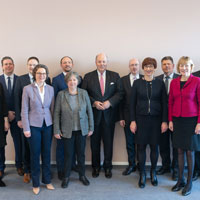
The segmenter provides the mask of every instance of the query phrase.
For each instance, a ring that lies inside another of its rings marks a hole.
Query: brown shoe
[[[3,178],[4,174],[4,172],[2,171],[0,171],[0,178]]]
[[[24,171],[23,168],[17,168],[17,172],[19,176],[23,176],[24,175]]]
[[[24,179],[24,183],[29,183],[31,179],[30,177],[30,173],[24,173],[24,177],[23,181]]]

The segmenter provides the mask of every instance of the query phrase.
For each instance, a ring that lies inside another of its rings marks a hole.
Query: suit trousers
[[[113,147],[113,143],[114,131],[115,123],[113,122],[109,124],[106,122],[104,117],[102,113],[101,121],[97,126],[95,123],[94,128],[94,132],[92,136],[91,137],[91,142],[92,160],[92,167],[95,168],[100,169],[101,165],[100,151],[101,147],[101,139],[103,140],[104,154],[104,161],[103,165],[104,169],[112,169],[112,163]]]
[[[31,160],[30,149],[29,145],[28,138],[26,138],[24,134],[23,129],[20,129],[21,132],[22,144],[23,160],[24,168],[24,173],[30,173],[31,171]]]
[[[171,168],[174,169],[178,170],[178,155],[177,150],[176,148],[172,148],[172,164],[171,161],[170,148],[171,150],[170,140],[172,140],[173,132],[172,132],[168,129],[165,133],[161,134],[159,149],[160,149],[160,155],[162,159],[162,167],[167,168],[173,167]]]
[[[0,171],[4,172],[5,168],[5,147],[6,146],[0,148]]]
[[[79,176],[84,176],[85,174],[85,152],[86,136],[82,136],[82,135],[81,131],[72,131],[72,137],[70,138],[63,138],[64,148],[64,178],[66,178],[70,176],[73,160],[74,150],[75,149],[77,156],[78,168]]]
[[[128,155],[128,160],[129,166],[133,166],[134,168],[135,164],[135,154],[136,156],[135,148],[136,144],[135,146],[135,135],[131,132],[130,128],[130,124],[126,124],[128,125],[125,125],[124,129],[126,141],[126,147]]]
[[[12,120],[14,121],[10,122],[10,127],[11,137],[12,135],[15,151],[15,164],[16,168],[22,168],[23,166],[23,153],[22,142],[21,131],[17,124],[16,120]]]
[[[40,176],[40,155],[41,153],[42,167],[42,183],[47,184],[51,183],[51,176],[50,165],[51,153],[52,133],[52,125],[48,126],[46,126],[44,122],[42,127],[35,127],[31,126],[31,137],[28,138],[29,146],[30,146],[31,158],[31,169],[32,181],[33,187],[39,187],[40,185],[40,180],[39,182]]]

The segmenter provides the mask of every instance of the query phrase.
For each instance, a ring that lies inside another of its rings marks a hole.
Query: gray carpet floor
[[[41,190],[38,196],[32,193],[32,183],[27,184],[23,183],[23,178],[17,175],[16,171],[14,167],[7,167],[5,173],[4,181],[8,187],[0,188],[0,200],[21,200],[26,199],[30,200],[34,199],[47,200],[113,200],[111,199],[120,200],[128,200],[132,199],[137,200],[176,200],[185,199],[200,200],[200,177],[197,181],[193,182],[193,189],[191,195],[184,197],[181,194],[181,192],[171,192],[171,187],[176,183],[171,180],[171,175],[167,174],[162,176],[158,176],[159,183],[157,187],[152,186],[149,177],[149,173],[147,170],[147,180],[146,187],[143,189],[138,188],[138,180],[139,176],[137,171],[128,176],[122,176],[122,172],[125,167],[119,166],[121,167],[113,167],[113,177],[110,179],[105,178],[103,170],[101,172],[99,178],[92,178],[91,173],[91,168],[87,167],[86,171],[86,175],[90,182],[90,186],[84,186],[78,179],[78,175],[76,172],[72,172],[68,188],[64,189],[61,188],[61,181],[58,181],[55,167],[52,167],[52,173],[53,177],[52,182],[56,189],[54,191],[50,191],[46,189],[45,185],[41,184]]]

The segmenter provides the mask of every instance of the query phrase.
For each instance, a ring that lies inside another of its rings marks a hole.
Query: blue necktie
[[[11,97],[12,92],[11,85],[11,80],[9,76],[8,79],[8,92]]]

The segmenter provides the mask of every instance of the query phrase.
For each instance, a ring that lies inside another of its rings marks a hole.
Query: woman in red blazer
[[[181,57],[177,65],[177,71],[182,75],[173,80],[170,85],[169,100],[169,127],[172,132],[173,130],[173,146],[178,149],[178,156],[179,174],[178,181],[175,186],[172,187],[172,191],[180,191],[183,187],[182,194],[185,196],[191,194],[192,184],[192,178],[194,166],[194,151],[200,151],[200,89],[200,79],[192,75],[191,74],[194,66],[192,60],[188,57]],[[186,153],[187,160],[188,172],[187,182],[185,185],[184,176],[184,157]]]

